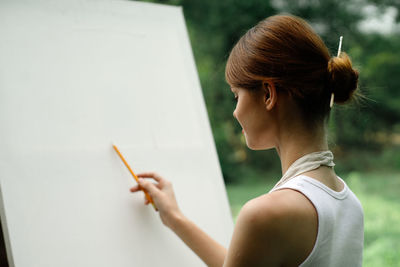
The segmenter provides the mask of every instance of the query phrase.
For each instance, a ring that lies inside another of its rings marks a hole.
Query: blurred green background
[[[323,39],[334,56],[336,52],[340,35],[344,35],[344,40],[342,50],[348,53],[353,60],[353,64],[360,72],[359,89],[367,97],[350,105],[342,106],[335,105],[331,115],[329,139],[331,150],[335,153],[336,172],[347,182],[363,204],[365,215],[365,235],[364,266],[400,266],[400,27],[399,0],[295,0],[277,0],[271,1],[253,0],[159,0],[150,2],[182,6],[190,37],[211,124],[234,218],[244,203],[252,198],[266,193],[281,176],[280,161],[275,151],[252,151],[247,148],[240,126],[232,116],[235,104],[233,96],[224,80],[225,64],[230,51],[236,42],[247,30],[266,17],[280,13],[290,13],[306,19]]]

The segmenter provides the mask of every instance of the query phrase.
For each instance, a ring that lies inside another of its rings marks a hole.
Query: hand
[[[137,192],[142,190],[142,189],[146,190],[153,200],[155,205],[159,211],[160,217],[164,225],[170,228],[175,219],[179,218],[182,215],[177,204],[171,182],[163,178],[158,174],[154,172],[145,172],[137,174],[137,177],[139,177],[139,185],[134,186],[129,190],[132,192]],[[143,179],[144,178],[150,178],[155,179],[156,183]],[[150,203],[145,197],[145,204],[147,205]]]

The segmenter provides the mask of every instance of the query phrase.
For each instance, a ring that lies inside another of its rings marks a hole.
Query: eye
[[[234,97],[234,101],[237,102],[238,100],[238,96],[236,94]]]

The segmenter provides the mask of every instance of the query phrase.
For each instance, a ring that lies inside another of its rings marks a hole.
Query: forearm
[[[179,215],[174,218],[173,223],[168,227],[173,231],[179,236],[186,245],[190,248],[210,267],[222,267],[223,265],[226,254],[226,249],[220,244],[213,239],[196,225],[191,221],[183,215]]]
[[[131,188],[131,192],[137,192],[143,189],[149,193],[159,210],[160,217],[164,225],[168,227],[178,235],[186,245],[190,248],[210,267],[221,267],[223,266],[226,253],[226,249],[214,240],[183,215],[178,208],[171,183],[152,171],[146,173],[140,173],[136,176],[140,177],[153,178],[159,183],[157,184],[141,179],[138,180],[139,185]],[[146,205],[151,202],[146,201]]]

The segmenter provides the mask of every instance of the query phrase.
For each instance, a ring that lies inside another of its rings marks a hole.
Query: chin
[[[270,144],[268,144],[260,142],[252,142],[246,138],[246,144],[249,149],[254,150],[266,150],[274,148],[274,145]]]
[[[274,146],[265,144],[259,144],[255,143],[247,142],[247,139],[246,141],[247,147],[252,150],[256,150],[254,151],[261,150],[266,150],[274,148]]]

